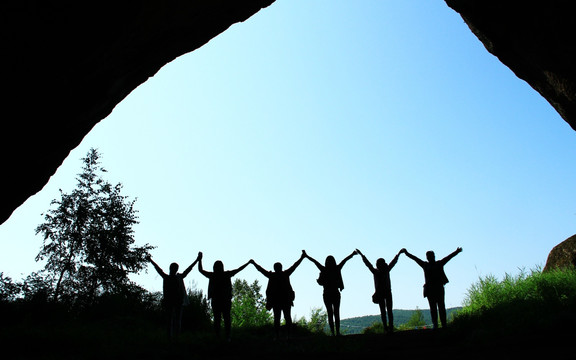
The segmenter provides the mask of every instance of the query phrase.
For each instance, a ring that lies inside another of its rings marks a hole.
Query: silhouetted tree
[[[12,301],[16,298],[20,291],[20,289],[17,283],[14,283],[10,277],[4,276],[4,273],[0,272],[0,301]]]
[[[128,278],[129,273],[137,273],[146,267],[149,251],[154,247],[147,244],[139,247],[134,246],[133,226],[138,223],[137,211],[134,206],[136,200],[129,200],[121,194],[122,184],[113,185],[103,179],[102,174],[107,171],[100,165],[100,155],[96,149],[90,149],[83,161],[82,173],[78,174],[76,188],[69,194],[60,190],[61,199],[50,202],[57,207],[47,211],[44,215],[45,222],[36,228],[36,234],[43,234],[43,245],[35,260],[45,260],[44,275],[53,299],[69,303],[84,304],[90,303],[96,296],[112,293],[124,292],[135,285]]]
[[[186,307],[183,317],[184,322],[183,328],[194,331],[209,330],[211,327],[211,313],[209,301],[203,293],[203,291],[197,288],[195,283],[192,283],[192,285],[188,290],[189,303]]]
[[[42,274],[38,272],[33,272],[26,277],[23,282],[20,286],[20,292],[25,300],[44,298],[47,300],[51,291],[49,287]]]

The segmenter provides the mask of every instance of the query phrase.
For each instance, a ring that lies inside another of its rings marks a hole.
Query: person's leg
[[[223,318],[224,322],[226,339],[229,341],[231,340],[231,300],[226,303],[222,313]]]
[[[388,331],[393,333],[394,329],[394,323],[393,308],[393,304],[391,295],[387,296],[385,301],[388,319]]]
[[[430,313],[433,325],[433,328],[436,329],[438,328],[438,317],[437,306],[437,302],[429,293],[428,298],[428,300],[430,309]]]
[[[445,304],[445,297],[444,288],[442,288],[440,293],[438,297],[438,310],[442,327],[445,328],[447,325],[447,320]]]
[[[334,319],[335,323],[336,335],[340,335],[340,301],[341,299],[339,295],[335,300],[334,303]]]
[[[175,329],[175,335],[177,336],[181,333],[182,325],[183,306],[177,306],[175,310],[176,314],[175,313],[176,317],[175,322],[176,320]]]
[[[215,333],[217,337],[220,337],[221,326],[222,316],[222,311],[221,306],[213,301],[212,303],[213,319],[213,325]]]
[[[281,313],[282,309],[278,306],[274,306],[273,309],[274,320],[274,324],[275,338],[278,339],[280,335],[280,331]]]
[[[291,334],[292,326],[291,309],[291,305],[286,305],[286,306],[283,311],[286,324],[286,336],[288,336],[288,338]]]
[[[333,305],[328,297],[324,296],[324,303],[327,311],[328,321],[331,333],[334,337],[335,334],[334,329],[334,320]]]
[[[167,306],[165,311],[166,317],[166,321],[168,337],[171,339],[174,337],[174,307],[170,306]]]
[[[379,306],[381,318],[382,323],[385,331],[387,331],[386,311],[386,309],[385,302],[382,300],[380,300],[378,304]]]

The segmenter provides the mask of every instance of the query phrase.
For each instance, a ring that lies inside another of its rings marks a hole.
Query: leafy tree
[[[385,331],[383,324],[381,321],[375,321],[369,326],[365,328],[360,332],[363,334],[383,334]]]
[[[23,282],[20,286],[20,291],[23,296],[25,300],[39,299],[43,299],[47,300],[50,293],[50,290],[41,273],[33,272],[25,278]]]
[[[14,283],[10,277],[4,276],[4,272],[0,272],[0,301],[13,301],[17,296],[20,291],[18,284]]]
[[[264,296],[260,293],[261,287],[256,279],[250,286],[246,280],[236,279],[233,284],[232,290],[233,294],[231,313],[232,327],[256,327],[272,323],[272,315],[266,309]]]
[[[189,304],[184,308],[183,319],[183,328],[196,331],[201,330],[207,330],[211,329],[211,312],[209,303],[207,298],[200,289],[197,289],[196,284],[192,282],[192,286],[188,289],[187,293],[189,300]]]
[[[138,223],[137,211],[134,206],[136,200],[129,200],[121,193],[122,184],[112,185],[101,177],[106,171],[100,164],[100,155],[96,149],[91,149],[83,159],[82,173],[78,174],[76,188],[69,194],[60,190],[61,199],[50,202],[57,207],[47,211],[44,215],[45,222],[36,228],[36,234],[43,234],[43,245],[35,261],[45,260],[44,279],[50,288],[53,299],[69,303],[87,304],[100,295],[129,291],[134,285],[128,278],[129,273],[137,273],[146,267],[149,252],[153,247],[147,244],[140,247],[134,247],[133,226]]]
[[[421,327],[426,325],[422,311],[417,307],[413,312],[409,320],[404,325],[408,328],[412,328]]]
[[[307,325],[307,327],[311,332],[318,333],[327,333],[327,322],[328,317],[326,311],[320,308],[313,308],[311,311],[310,320]]]

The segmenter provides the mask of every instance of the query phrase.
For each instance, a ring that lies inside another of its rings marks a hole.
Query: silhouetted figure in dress
[[[199,256],[199,272],[209,279],[208,292],[207,296],[210,300],[214,318],[214,329],[217,336],[220,337],[222,319],[224,323],[226,339],[230,342],[231,328],[231,313],[232,291],[232,285],[231,278],[245,268],[251,262],[247,262],[235,270],[231,270],[225,271],[222,261],[218,260],[214,263],[212,272],[204,270],[202,264],[202,254],[200,251]]]
[[[181,323],[183,306],[190,304],[185,288],[184,279],[190,272],[199,260],[198,257],[182,274],[178,273],[179,265],[176,263],[172,263],[169,268],[169,274],[167,274],[149,257],[148,259],[154,267],[163,280],[163,298],[162,305],[167,318],[168,326],[168,334],[170,338],[173,338],[181,332]]]
[[[344,289],[344,286],[341,271],[345,263],[355,255],[357,254],[355,250],[338,264],[337,265],[335,259],[332,255],[326,256],[325,265],[320,264],[318,261],[308,255],[304,252],[305,256],[315,264],[320,271],[320,275],[317,281],[319,285],[323,286],[323,300],[327,310],[328,319],[329,325],[332,335],[340,336],[340,311],[341,295],[340,291]]]
[[[389,264],[382,258],[377,259],[375,269],[366,257],[360,250],[356,249],[356,253],[360,254],[364,263],[372,273],[374,278],[375,293],[372,296],[373,302],[379,305],[382,322],[386,332],[390,333],[394,331],[393,318],[393,305],[391,285],[390,272],[397,262],[401,252],[398,253]],[[387,323],[386,314],[387,313],[388,321]]]
[[[416,262],[424,270],[425,281],[423,294],[428,300],[430,308],[430,312],[434,329],[438,329],[438,314],[440,317],[440,321],[444,329],[447,325],[445,302],[445,292],[444,285],[449,282],[444,270],[444,265],[455,256],[463,250],[459,246],[455,251],[437,262],[435,259],[435,255],[433,251],[426,251],[426,257],[428,261],[424,261],[409,253],[405,248],[400,251]]]
[[[301,263],[305,256],[304,250],[301,256],[289,269],[282,270],[282,265],[279,261],[274,264],[274,271],[269,271],[263,268],[253,260],[249,260],[256,268],[261,273],[268,278],[268,284],[266,290],[266,309],[273,310],[274,320],[275,338],[279,338],[280,334],[280,325],[282,312],[286,323],[286,332],[289,336],[292,325],[291,308],[294,304],[295,294],[290,282],[290,276]]]

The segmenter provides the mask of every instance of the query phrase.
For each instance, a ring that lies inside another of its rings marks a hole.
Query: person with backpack
[[[250,261],[258,271],[268,278],[268,284],[266,290],[266,308],[273,311],[274,320],[275,338],[278,339],[280,335],[280,325],[282,313],[284,315],[287,336],[289,336],[292,327],[291,308],[294,304],[295,294],[290,282],[290,276],[301,263],[305,256],[304,250],[301,256],[292,266],[285,270],[282,269],[282,265],[279,261],[274,264],[274,271],[268,271],[262,267],[253,260]]]
[[[175,262],[171,263],[169,267],[169,274],[166,274],[156,262],[151,257],[147,257],[149,261],[154,267],[163,280],[163,296],[162,305],[167,318],[168,328],[168,335],[171,339],[177,336],[181,331],[181,323],[183,307],[189,304],[189,300],[185,289],[184,279],[190,272],[199,260],[199,256],[183,273],[178,273],[179,265]]]
[[[363,253],[358,249],[355,250],[361,256],[364,263],[373,274],[374,280],[375,291],[371,298],[373,302],[379,305],[381,317],[384,328],[387,333],[391,333],[394,331],[393,318],[393,305],[391,285],[390,272],[397,262],[401,252],[398,252],[389,264],[382,258],[378,258],[376,261],[376,268],[371,264]],[[387,314],[388,322],[386,316]]]
[[[304,251],[304,256],[314,263],[320,271],[319,277],[317,280],[318,284],[323,287],[323,299],[327,312],[329,325],[332,335],[340,336],[340,315],[341,293],[344,287],[341,271],[347,261],[357,254],[356,251],[354,251],[337,264],[334,257],[331,255],[327,256],[323,265],[313,258],[311,257]]]
[[[207,296],[210,300],[214,318],[214,329],[217,336],[220,337],[221,327],[221,322],[224,321],[225,334],[227,341],[231,341],[231,316],[232,294],[232,285],[231,278],[244,269],[250,263],[249,261],[242,265],[237,269],[225,271],[222,261],[218,260],[213,263],[213,272],[204,270],[202,266],[202,251],[199,254],[199,264],[198,268],[199,272],[209,279],[208,291]]]

